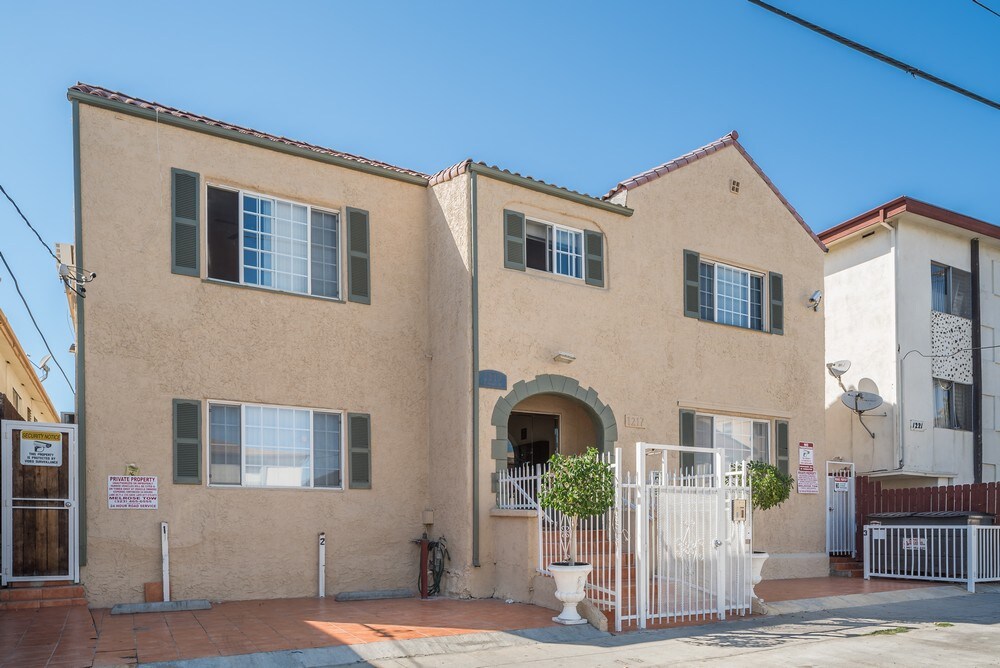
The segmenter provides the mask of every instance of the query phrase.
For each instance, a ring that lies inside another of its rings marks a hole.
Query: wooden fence
[[[881,482],[862,476],[855,480],[855,490],[856,502],[855,506],[857,533],[855,545],[863,546],[862,534],[864,525],[868,523],[868,518],[871,513],[894,512],[971,511],[1000,515],[1000,486],[997,482],[948,486],[895,489],[882,489]]]

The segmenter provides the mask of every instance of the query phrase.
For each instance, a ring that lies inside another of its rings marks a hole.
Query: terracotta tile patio
[[[861,578],[837,577],[820,577],[778,580],[765,580],[756,586],[755,593],[766,602],[773,602],[855,594],[862,594],[910,589],[933,586],[946,586],[948,583],[907,580],[898,580],[879,578],[868,580]]]
[[[482,631],[506,631],[553,626],[551,610],[524,604],[506,604],[497,600],[404,599],[377,601],[339,602],[309,598],[220,603],[205,611],[111,615],[109,610],[89,610],[79,607],[0,612],[0,667],[104,666],[365,643],[386,640],[445,636]]]

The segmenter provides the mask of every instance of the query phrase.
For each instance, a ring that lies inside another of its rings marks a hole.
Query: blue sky
[[[230,121],[431,173],[469,156],[585,192],[601,195],[616,182],[738,129],[745,147],[816,231],[903,193],[1000,224],[1000,198],[996,197],[1000,148],[1000,113],[870,59],[740,0],[631,3],[579,2],[186,2],[166,4],[127,2],[7,3],[0,35],[4,82],[0,91],[0,181],[50,243],[73,240],[73,209],[70,108],[64,90],[79,80]],[[996,100],[1000,98],[1000,19],[967,0],[829,0],[804,2],[773,0],[773,4]],[[72,377],[71,334],[65,299],[50,258],[5,201],[0,201],[0,243],[59,359]],[[0,273],[0,305],[34,360],[45,354],[7,275]],[[59,410],[72,410],[73,396],[55,367],[45,384]],[[1000,12],[1000,0],[983,1]]]

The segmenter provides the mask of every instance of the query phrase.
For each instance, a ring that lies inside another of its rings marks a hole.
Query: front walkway
[[[14,667],[103,666],[225,656],[274,651],[359,644],[390,640],[442,637],[484,631],[508,631],[553,626],[551,610],[524,604],[506,604],[498,600],[404,599],[373,601],[342,602],[309,598],[220,603],[204,611],[110,615],[110,610],[89,610],[79,607],[0,612],[0,665]]]

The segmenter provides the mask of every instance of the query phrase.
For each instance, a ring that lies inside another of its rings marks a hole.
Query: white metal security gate
[[[651,623],[716,618],[724,619],[728,612],[741,615],[749,613],[752,595],[750,490],[745,468],[731,472],[724,472],[722,452],[690,447],[637,443],[634,512],[628,513],[618,527],[631,532],[619,537],[619,543],[623,549],[631,549],[635,564],[635,586],[618,590],[625,595],[634,594],[635,608],[626,600],[620,619],[634,621],[641,630]]]
[[[826,466],[826,497],[828,510],[826,532],[826,546],[828,554],[857,556],[856,548],[855,487],[855,467],[853,463],[833,461],[827,461]]]

